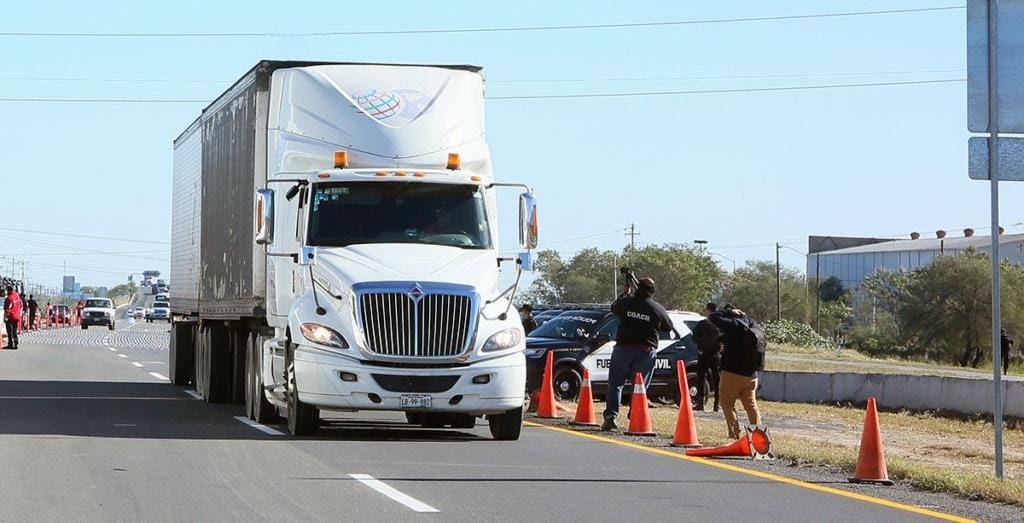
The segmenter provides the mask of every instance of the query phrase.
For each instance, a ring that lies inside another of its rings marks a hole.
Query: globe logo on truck
[[[380,120],[389,118],[399,113],[403,101],[396,94],[382,90],[370,88],[359,92],[353,95],[355,100],[361,109],[374,118]]]

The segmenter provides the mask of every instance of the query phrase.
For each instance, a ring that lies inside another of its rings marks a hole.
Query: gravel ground
[[[733,465],[796,479],[807,482],[855,492],[901,503],[987,522],[1024,522],[1024,507],[965,499],[954,495],[919,491],[899,482],[893,487],[851,484],[847,480],[848,473],[835,467],[804,463],[797,463],[791,460],[756,461],[741,459],[722,460]],[[549,425],[597,434],[615,439],[681,452],[670,446],[668,439],[627,436],[617,433],[603,433],[596,429],[574,427],[569,424],[567,419],[539,419],[529,414],[528,420]]]

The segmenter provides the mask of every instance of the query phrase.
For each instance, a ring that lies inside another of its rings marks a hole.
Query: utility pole
[[[626,234],[630,239],[630,250],[635,250],[636,246],[636,238],[640,233],[636,232],[636,227],[635,223],[631,223],[627,233]]]
[[[782,305],[781,294],[781,276],[780,253],[781,246],[777,241],[776,246],[776,273],[777,315],[777,321],[781,321],[781,309]]]
[[[820,328],[820,285],[821,281],[820,274],[820,257],[816,252],[815,257],[816,262],[815,279],[816,295],[815,314],[816,332],[821,335]]]
[[[995,476],[1000,479],[1004,478],[1003,461],[1003,394],[1001,380],[1001,299],[999,239],[999,179],[1000,175],[998,146],[1000,138],[997,53],[998,0],[988,0],[987,5],[988,49],[988,73],[989,137],[988,141],[991,212],[992,312],[991,338],[993,354],[994,414],[994,448]]]

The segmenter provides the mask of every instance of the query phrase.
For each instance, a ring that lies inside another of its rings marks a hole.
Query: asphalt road
[[[166,381],[167,324],[121,321],[117,331],[69,329],[25,334],[19,351],[0,351],[0,521],[355,520],[533,521],[550,519],[657,521],[921,521],[932,518],[900,508],[842,496],[535,426],[526,427],[519,442],[493,442],[482,421],[472,430],[434,430],[409,427],[400,414],[331,414],[317,437],[296,439],[285,436],[283,426],[252,426],[241,420],[241,405],[208,405]]]

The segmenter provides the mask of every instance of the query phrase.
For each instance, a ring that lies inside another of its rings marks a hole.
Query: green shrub
[[[789,344],[803,347],[832,346],[830,341],[816,333],[813,328],[805,323],[783,319],[781,320],[771,320],[767,321],[762,324],[767,339],[769,343]]]

